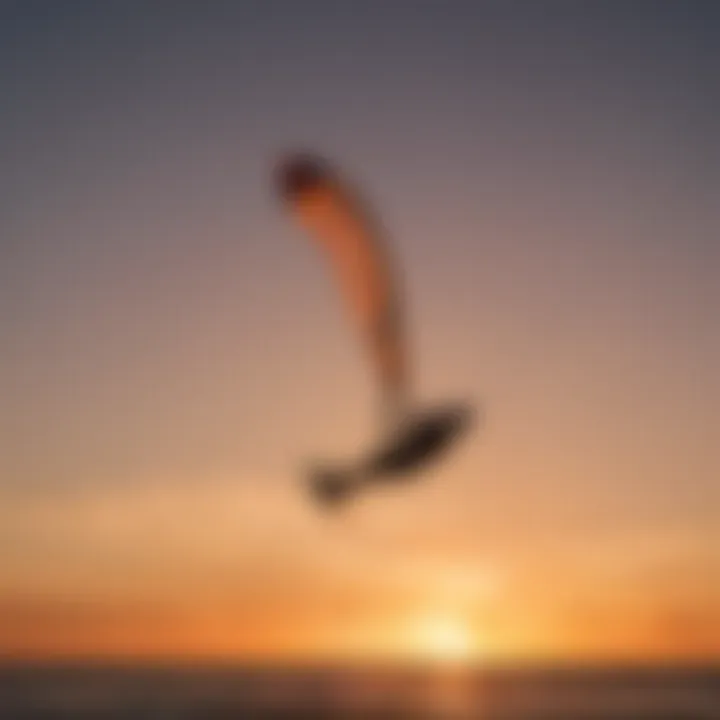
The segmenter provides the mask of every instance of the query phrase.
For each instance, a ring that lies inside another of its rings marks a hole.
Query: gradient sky
[[[720,654],[718,404],[720,400],[719,91],[720,14],[714,2],[415,2],[403,1],[1,2],[0,8],[0,654],[90,653],[216,655],[421,652],[424,628],[461,627],[479,654],[697,658]],[[404,262],[419,394],[429,399],[469,395],[483,399],[488,425],[422,485],[368,496],[340,517],[323,517],[306,499],[299,475],[304,459],[357,453],[371,437],[374,398],[370,375],[323,264],[271,195],[270,170],[279,150],[312,147],[336,160],[368,188]]]

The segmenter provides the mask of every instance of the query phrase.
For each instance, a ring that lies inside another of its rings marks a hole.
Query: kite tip
[[[309,192],[327,184],[332,173],[326,160],[317,154],[309,151],[290,151],[282,154],[275,168],[275,185],[280,197],[285,200],[293,200],[304,193]]]

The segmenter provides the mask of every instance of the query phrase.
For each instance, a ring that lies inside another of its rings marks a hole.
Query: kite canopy
[[[400,313],[398,280],[390,265],[387,247],[367,205],[359,195],[327,161],[311,152],[286,153],[277,165],[275,173],[276,192],[308,235],[320,245],[329,261],[351,319],[358,330],[367,349],[380,386],[383,418],[383,424],[394,424],[402,416],[407,400],[408,387],[407,358],[402,318]]]

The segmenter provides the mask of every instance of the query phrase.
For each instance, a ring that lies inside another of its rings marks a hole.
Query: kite
[[[318,500],[332,505],[348,498],[360,488],[376,481],[416,476],[421,469],[444,454],[470,425],[475,414],[472,405],[461,401],[423,410],[416,409],[411,384],[411,371],[398,273],[378,222],[357,190],[325,159],[310,153],[293,153],[282,157],[275,170],[275,189],[286,209],[318,246],[331,269],[346,307],[347,316],[358,329],[376,378],[380,401],[380,444],[366,456],[343,467],[313,468],[310,473],[310,489]]]

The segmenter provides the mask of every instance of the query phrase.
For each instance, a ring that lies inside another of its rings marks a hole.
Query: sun
[[[419,620],[413,634],[417,653],[427,659],[443,662],[461,662],[470,659],[475,649],[474,638],[467,626],[460,620],[455,618],[442,616],[431,616]]]

